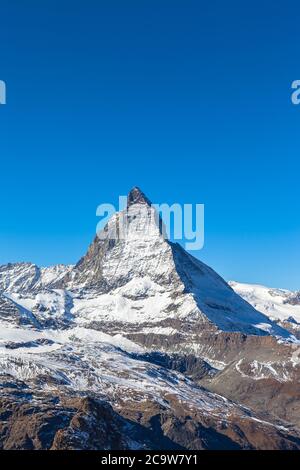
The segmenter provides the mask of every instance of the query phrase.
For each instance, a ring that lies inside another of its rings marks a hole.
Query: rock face
[[[261,422],[255,425],[246,415],[235,417],[235,421],[218,423],[214,416],[203,417],[201,411],[188,414],[180,405],[176,410],[176,414],[156,405],[151,404],[134,407],[124,408],[121,414],[116,413],[107,402],[94,398],[68,398],[36,399],[35,403],[1,399],[0,404],[0,450],[39,450],[43,449],[60,450],[88,450],[171,449],[175,450],[186,449],[278,449],[299,449],[298,436],[292,437],[289,432]]]
[[[127,209],[113,216],[105,228],[94,240],[85,256],[74,266],[42,268],[26,263],[12,264],[0,267],[0,350],[1,390],[4,397],[0,435],[3,448],[32,448],[75,449],[184,448],[195,449],[216,448],[293,449],[299,447],[300,407],[299,385],[300,369],[300,352],[295,333],[296,323],[293,329],[264,309],[256,308],[241,297],[235,285],[230,286],[213,270],[190,255],[180,246],[165,239],[163,225],[147,197],[136,187],[128,195]],[[297,305],[290,296],[290,307]]]

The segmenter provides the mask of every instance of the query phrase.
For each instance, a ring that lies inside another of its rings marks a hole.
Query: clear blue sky
[[[112,0],[58,0],[2,0],[0,6],[0,79],[5,80],[8,88],[7,105],[0,107],[0,159],[1,167],[0,262],[28,260],[44,265],[76,262],[94,236],[96,223],[95,208],[101,202],[116,202],[119,194],[126,194],[132,186],[139,185],[154,202],[204,203],[206,207],[206,245],[198,256],[226,278],[295,289],[300,287],[300,207],[299,162],[300,108],[290,103],[290,86],[292,81],[300,78],[300,8],[296,1],[242,1]]]

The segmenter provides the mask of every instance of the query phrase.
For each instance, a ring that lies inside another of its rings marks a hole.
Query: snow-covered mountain
[[[240,283],[232,281],[228,283],[235,291],[237,293],[258,310],[262,312],[272,320],[289,321],[300,324],[300,292],[294,292],[282,289],[270,288],[261,285]]]
[[[12,263],[0,266],[0,292],[24,292],[28,291],[33,292],[48,288],[54,283],[65,277],[66,274],[73,269],[73,266],[61,265],[57,265],[50,267],[38,267],[37,265],[30,263]]]
[[[282,289],[270,288],[260,285],[239,283],[232,281],[229,283],[236,293],[242,297],[256,309],[262,312],[270,318],[271,320],[276,322],[288,330],[298,338],[300,338],[300,291],[293,292],[288,290]]]
[[[69,317],[73,315],[75,323],[100,322],[117,322],[129,324],[151,324],[164,321],[189,319],[199,323],[208,323],[223,331],[235,331],[261,335],[270,334],[285,338],[293,339],[290,334],[244,300],[219,276],[210,268],[183,250],[180,245],[169,242],[162,234],[161,225],[157,223],[155,211],[147,197],[135,187],[128,196],[128,206],[126,210],[113,216],[104,230],[92,243],[87,253],[76,266],[57,266],[50,268],[40,268],[31,264],[22,264],[3,266],[0,271],[0,289],[5,296],[29,311],[36,317],[37,321],[43,321],[46,312],[50,312],[53,318],[59,313],[60,318],[64,311]],[[126,237],[117,235],[126,226]],[[117,226],[117,234],[115,239],[111,236]]]
[[[27,399],[36,406],[41,399],[45,405],[55,396],[59,402],[65,420],[65,400],[85,396],[111,403],[116,413],[150,429],[152,420],[158,419],[158,426],[170,445],[194,448],[216,447],[223,448],[294,448],[300,446],[298,431],[294,426],[300,425],[300,414],[294,411],[299,398],[294,388],[299,379],[300,369],[297,353],[299,347],[294,332],[250,299],[244,299],[228,284],[210,268],[190,255],[181,246],[165,240],[163,224],[158,218],[148,198],[136,187],[129,193],[127,209],[113,216],[101,234],[95,238],[84,257],[74,266],[57,266],[43,269],[29,263],[10,264],[0,267],[0,360],[3,395],[19,409]],[[269,401],[269,392],[265,389],[264,400],[253,401],[248,389],[262,391],[266,380],[278,386],[288,385],[290,392],[282,395],[280,406],[260,405]],[[4,447],[11,448],[8,437],[14,431],[0,429],[0,441]],[[62,446],[55,427],[49,446]],[[16,426],[19,414],[11,414],[11,427]],[[150,432],[146,445],[157,447]],[[296,307],[295,297],[287,295],[292,309]],[[59,432],[63,429],[71,443],[70,430],[65,429],[62,422]],[[189,435],[176,431],[179,422]],[[132,438],[131,447],[143,445]],[[186,416],[192,416],[192,432]],[[30,444],[36,448],[36,436]],[[209,428],[215,430],[213,439]]]

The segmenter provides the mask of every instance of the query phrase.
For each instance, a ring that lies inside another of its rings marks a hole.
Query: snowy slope
[[[234,290],[238,294],[257,309],[273,320],[290,321],[294,321],[300,324],[300,297],[297,303],[297,300],[299,293],[281,289],[270,288],[260,285],[239,283],[232,281],[229,283]]]
[[[61,332],[52,330],[40,331],[23,328],[0,328],[0,363],[1,373],[24,383],[36,392],[47,394],[54,396],[58,393],[71,394],[77,393],[90,394],[108,398],[117,407],[127,402],[134,402],[143,407],[147,401],[161,405],[166,409],[171,408],[174,402],[187,409],[191,413],[200,411],[202,415],[210,419],[214,418],[226,425],[236,419],[248,420],[253,428],[260,423],[271,427],[286,430],[281,426],[259,420],[249,409],[236,404],[217,394],[208,392],[181,374],[142,360],[145,350],[121,336],[112,336],[83,328],[75,328]],[[136,353],[140,355],[137,360]]]
[[[49,267],[38,267],[37,265],[30,263],[8,263],[10,264],[0,266],[0,291],[11,292],[20,292],[33,291],[51,286],[54,281],[57,282],[65,276],[74,267],[70,265],[57,265]]]

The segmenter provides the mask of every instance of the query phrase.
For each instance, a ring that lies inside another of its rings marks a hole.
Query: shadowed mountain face
[[[162,223],[150,201],[137,187],[129,193],[127,209],[115,214],[90,246],[85,256],[74,266],[38,267],[29,263],[0,266],[0,366],[2,381],[0,386],[5,396],[3,407],[12,410],[8,416],[4,411],[0,438],[3,448],[140,448],[213,448],[299,448],[300,404],[298,388],[300,372],[297,343],[293,332],[240,297],[218,274],[185,251],[182,247],[165,239]],[[35,410],[29,420],[21,418],[27,402]],[[57,421],[50,401],[56,396],[60,409]],[[48,430],[48,441],[38,438],[44,427]]]

